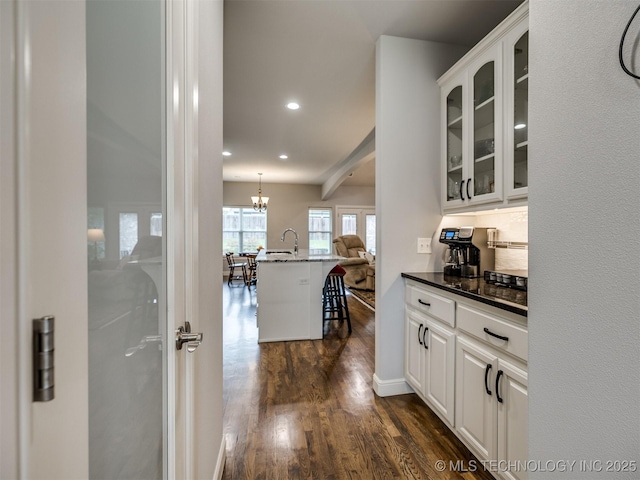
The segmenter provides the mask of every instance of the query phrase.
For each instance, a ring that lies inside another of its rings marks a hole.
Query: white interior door
[[[192,158],[194,118],[193,75],[186,74],[190,48],[188,26],[195,16],[184,1],[57,2],[47,2],[17,2],[16,26],[16,135],[17,245],[17,307],[19,346],[19,476],[23,478],[189,478],[191,461],[186,454],[193,432],[191,364],[186,349],[176,352],[175,329],[195,314],[191,308],[197,273],[192,267],[194,236],[193,170],[184,161]],[[32,318],[55,315],[54,370],[48,382],[54,385],[54,398],[46,402],[33,402]],[[118,222],[107,222],[113,202],[148,205],[142,213],[125,211]]]

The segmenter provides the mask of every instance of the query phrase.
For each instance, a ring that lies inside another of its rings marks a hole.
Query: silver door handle
[[[203,333],[191,333],[191,328],[190,323],[186,320],[185,326],[181,326],[177,329],[176,334],[176,349],[181,351],[183,344],[187,343],[187,352],[192,353],[200,345],[203,339]]]

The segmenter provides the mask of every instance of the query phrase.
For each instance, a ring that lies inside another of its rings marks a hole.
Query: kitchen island
[[[257,275],[257,324],[259,331],[258,343],[280,341],[321,339],[323,335],[322,292],[326,276],[343,257],[331,254],[314,255],[302,250],[295,254],[291,251],[281,250],[262,250],[256,259],[258,264]]]

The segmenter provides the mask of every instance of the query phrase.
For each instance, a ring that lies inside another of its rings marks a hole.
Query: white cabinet
[[[498,402],[498,459],[501,465],[525,465],[528,458],[528,445],[527,441],[528,423],[528,404],[527,373],[521,369],[504,360],[499,359],[496,384],[496,395],[499,395]],[[511,480],[522,480],[527,479],[527,472],[517,468],[513,468],[502,473],[504,477]]]
[[[434,321],[427,320],[426,326],[427,330],[425,337],[425,382],[424,395],[433,407],[452,425],[454,421],[454,379],[455,357],[455,333]]]
[[[525,323],[507,315],[495,315],[491,311],[466,302],[457,302],[456,313],[458,332],[456,359],[456,414],[455,425],[459,435],[483,460],[499,461],[498,465],[509,467],[500,469],[501,477],[522,480],[528,477],[522,466],[527,462],[527,416],[528,402],[527,383],[528,331]]]
[[[456,412],[455,423],[458,433],[473,450],[484,460],[495,458],[497,449],[497,405],[491,380],[497,369],[497,356],[491,353],[476,343],[460,338],[457,343],[456,360]]]
[[[525,2],[438,80],[442,93],[442,212],[476,211],[482,206],[512,206],[525,204],[527,193],[527,130],[526,126],[528,70],[528,3]]]
[[[527,465],[527,415],[528,405],[527,382],[528,330],[524,317],[494,308],[408,279],[405,290],[405,379],[422,399],[443,419],[463,442],[482,460],[497,461],[500,468],[494,474],[507,480],[525,480],[527,473],[517,466]]]
[[[527,461],[527,411],[528,407],[527,384],[527,372],[501,357],[476,342],[466,338],[458,338],[456,357],[456,414],[455,423],[459,436],[484,460],[497,460],[502,476],[509,479],[527,479],[526,471],[516,465],[524,466]]]
[[[505,94],[504,123],[505,197],[509,200],[528,197],[528,82],[529,76],[528,63],[528,17],[518,23],[506,36],[503,43],[505,61],[504,66],[504,90]]]
[[[424,393],[424,364],[425,350],[424,346],[425,336],[425,329],[426,323],[424,318],[409,310],[406,310],[405,317],[405,379],[417,392]]]
[[[455,331],[433,318],[413,308],[408,302],[405,309],[405,379],[424,400],[444,419],[453,425],[454,419],[454,379],[455,357]],[[406,287],[408,300],[420,290],[413,287]],[[429,295],[424,291],[423,296]]]

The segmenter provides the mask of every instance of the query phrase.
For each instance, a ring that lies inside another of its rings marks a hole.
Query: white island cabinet
[[[268,342],[315,339],[321,339],[323,330],[322,292],[326,276],[343,257],[335,255],[309,255],[307,251],[301,250],[296,254],[279,251],[274,254],[264,250],[255,258],[258,263],[257,276],[257,324],[259,331],[259,343]]]

